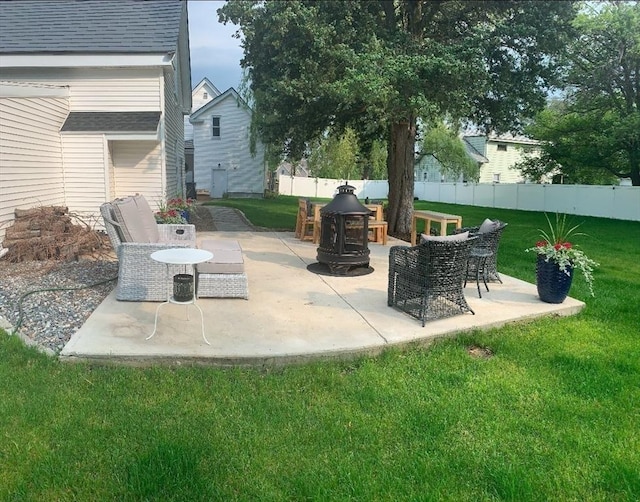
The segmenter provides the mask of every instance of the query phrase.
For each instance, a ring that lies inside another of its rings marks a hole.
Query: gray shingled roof
[[[0,1],[0,53],[8,54],[31,53],[166,53],[176,50],[183,4],[180,0],[155,0],[151,1],[129,0],[20,0],[16,1]]]
[[[475,161],[479,163],[488,163],[490,160],[477,150],[472,143],[470,143],[467,139],[463,137],[462,140],[466,150],[467,154]]]
[[[63,132],[156,132],[161,114],[158,110],[151,112],[71,112],[60,130]]]

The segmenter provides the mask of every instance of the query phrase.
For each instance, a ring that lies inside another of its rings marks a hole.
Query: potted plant
[[[190,222],[190,214],[194,211],[195,207],[195,200],[190,198],[184,199],[180,197],[170,199],[167,203],[167,208],[171,210],[171,209],[176,210],[180,212],[184,220],[188,223]]]
[[[179,210],[167,208],[166,206],[161,206],[159,211],[154,214],[157,224],[185,224],[186,221]]]
[[[580,225],[570,226],[566,219],[566,215],[556,215],[555,224],[545,214],[549,227],[548,231],[540,230],[541,240],[537,242],[535,247],[526,249],[527,252],[535,252],[537,255],[536,282],[539,296],[542,301],[549,303],[562,303],[567,296],[572,283],[573,273],[576,268],[582,274],[589,288],[590,294],[594,297],[593,284],[593,269],[600,264],[586,256],[583,252],[570,242],[569,238],[584,234],[576,231]]]

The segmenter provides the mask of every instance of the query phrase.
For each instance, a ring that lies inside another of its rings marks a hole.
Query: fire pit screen
[[[368,223],[371,211],[360,203],[354,193],[355,187],[346,184],[338,187],[338,193],[331,202],[320,210],[321,217],[320,232],[320,244],[317,250],[317,264],[312,264],[307,268],[311,271],[321,274],[347,276],[363,275],[374,271],[369,265]]]

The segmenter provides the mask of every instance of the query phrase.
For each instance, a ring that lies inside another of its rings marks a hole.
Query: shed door
[[[210,198],[222,198],[227,192],[227,171],[224,169],[212,169],[212,175],[211,177],[212,183],[210,191]]]

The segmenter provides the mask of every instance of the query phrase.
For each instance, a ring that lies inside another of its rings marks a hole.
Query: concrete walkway
[[[376,354],[388,346],[415,343],[428,343],[437,337],[453,335],[460,332],[500,326],[515,321],[550,315],[571,315],[580,311],[585,304],[570,298],[558,306],[540,302],[534,285],[503,275],[503,284],[490,284],[491,291],[478,298],[475,282],[468,284],[464,294],[476,315],[467,314],[430,322],[423,328],[418,320],[387,306],[388,247],[407,243],[390,239],[388,246],[371,243],[371,264],[375,272],[361,277],[337,277],[317,275],[307,270],[308,265],[316,262],[316,245],[296,239],[291,232],[246,232],[247,223],[224,208],[212,207],[218,232],[200,232],[199,238],[236,239],[242,245],[249,282],[249,300],[204,298],[197,301],[204,313],[205,333],[211,345],[207,345],[202,337],[199,311],[192,306],[166,305],[160,309],[157,334],[149,340],[144,339],[152,333],[158,303],[116,301],[114,291],[105,299],[63,349],[59,357],[66,361],[84,360],[111,363],[152,364],[160,363],[177,364],[192,363],[222,365],[263,365],[291,363],[326,357],[348,357],[359,354]],[[244,230],[223,230],[221,214],[225,216],[225,228],[244,228]]]
[[[243,213],[236,209],[222,206],[201,206],[207,208],[212,214],[217,231],[222,232],[244,232],[253,231],[254,229],[253,225],[247,220]]]

